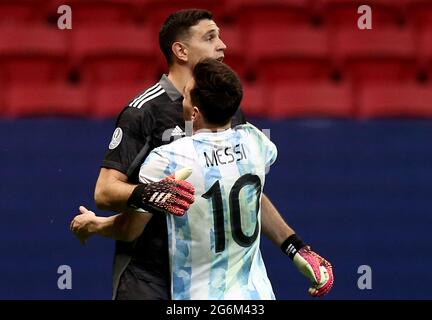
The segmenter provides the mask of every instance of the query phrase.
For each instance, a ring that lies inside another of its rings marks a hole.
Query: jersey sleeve
[[[149,139],[152,130],[153,122],[152,116],[145,110],[132,107],[126,107],[119,116],[116,123],[116,128],[114,132],[106,154],[101,166],[110,169],[115,169],[127,175],[130,167],[134,160],[146,144]]]
[[[162,180],[164,178],[172,173],[170,160],[168,158],[165,152],[160,149],[162,148],[157,148],[152,151],[148,156],[145,161],[142,165],[139,172],[139,181],[142,183],[148,183]]]
[[[264,157],[265,165],[267,167],[271,166],[275,161],[277,157],[277,153],[278,153],[276,145],[266,136],[266,134],[251,124],[247,123],[247,127],[249,128],[251,133],[257,138],[261,148],[261,153]]]

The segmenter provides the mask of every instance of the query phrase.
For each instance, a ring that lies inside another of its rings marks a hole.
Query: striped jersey
[[[168,241],[171,278],[171,291],[172,299],[206,299],[210,300],[231,299],[275,299],[274,295],[260,251],[261,217],[261,197],[267,170],[276,159],[277,150],[274,144],[260,131],[249,123],[219,132],[200,131],[189,137],[182,138],[170,144],[154,149],[147,158],[140,170],[139,177],[141,182],[158,181],[182,168],[192,168],[192,175],[186,180],[196,187],[195,201],[183,217],[167,215]]]

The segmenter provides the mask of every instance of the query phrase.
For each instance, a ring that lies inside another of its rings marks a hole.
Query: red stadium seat
[[[6,114],[6,110],[5,93],[5,89],[6,85],[5,84],[2,80],[2,73],[0,68],[0,71],[0,109],[0,117],[5,116]]]
[[[369,5],[372,10],[372,27],[391,26],[404,24],[406,12],[403,6],[395,0],[378,1],[374,0],[321,0],[316,4],[320,11],[324,13],[325,21],[333,28],[347,28],[351,27],[357,29],[357,22],[361,14],[358,13],[358,8],[362,5]]]
[[[250,56],[252,60],[258,60],[266,58],[294,57],[299,58],[303,58],[307,57],[314,58],[320,58],[324,57],[328,54],[326,34],[322,29],[317,29],[305,27],[292,28],[288,29],[275,27],[271,26],[261,26],[258,28],[252,27],[247,47]]]
[[[71,87],[64,84],[47,85],[35,84],[30,85],[15,85],[10,87],[6,92],[7,116],[13,117],[34,116],[47,116],[51,115],[60,116],[88,116],[87,109],[86,93],[83,88]]]
[[[225,55],[224,62],[230,66],[243,80],[246,76],[247,72],[247,65],[245,57],[246,48],[243,42],[243,38],[238,28],[227,25],[220,25],[221,32],[220,36],[223,42],[226,44],[227,48],[225,51]]]
[[[429,26],[424,26],[417,34],[417,50],[419,61],[423,64],[427,64],[431,62],[432,62],[432,24]]]
[[[272,59],[264,60],[260,63],[255,65],[253,71],[257,81],[267,83],[274,83],[297,82],[317,80],[329,80],[332,76],[332,68],[330,62],[323,58],[322,59],[304,58],[282,58],[278,59]]]
[[[412,34],[412,30],[409,28],[382,27],[369,30],[360,30],[356,28],[352,28],[340,29],[329,37],[332,54],[337,60],[348,60],[372,58],[389,58],[410,59],[414,57],[414,40]]]
[[[243,98],[241,103],[241,107],[244,113],[248,116],[254,116],[263,117],[267,116],[269,108],[269,93],[265,86],[257,83],[251,84],[244,82],[243,85]]]
[[[411,21],[415,24],[416,28],[419,29],[423,27],[432,27],[432,2],[428,0],[411,0],[407,9],[407,12],[409,16]]]
[[[338,85],[327,82],[308,82],[304,83],[299,83],[279,84],[274,86],[269,114],[272,118],[313,117],[337,117],[350,118],[353,114],[351,89],[348,84]]]
[[[357,85],[361,85],[364,83],[375,83],[398,82],[414,82],[417,74],[417,69],[414,61],[409,60],[385,58],[386,59],[372,59],[358,60],[348,63],[343,70],[349,80]]]
[[[315,4],[315,6],[319,6],[322,7],[332,5],[351,5],[351,4],[359,6],[360,5],[368,5],[373,6],[377,4],[380,5],[387,5],[395,7],[404,7],[410,3],[414,1],[429,1],[427,0],[314,0]]]
[[[311,0],[229,0],[229,2],[225,5],[230,8],[230,9],[235,8],[247,6],[258,6],[256,5],[265,6],[275,6],[279,5],[295,7],[299,7],[306,8]]]
[[[224,0],[148,0],[142,7],[140,14],[147,21],[149,21],[152,26],[153,30],[153,34],[157,35],[161,26],[168,16],[172,13],[179,10],[193,8],[200,8],[208,10],[212,12],[214,16],[215,21],[218,22],[221,16],[224,9]],[[157,37],[154,38],[157,40]]]
[[[80,28],[72,32],[72,48],[74,64],[78,64],[81,68],[84,82],[91,83],[103,82],[108,83],[138,82],[144,79],[149,79],[153,80],[158,72],[158,64],[154,61],[156,50],[155,43],[150,40],[151,36],[149,29],[132,27],[111,27],[85,28]]]
[[[241,25],[244,30],[245,34],[251,25],[267,25],[271,24],[284,25],[308,25],[311,21],[311,12],[307,6],[308,0],[269,0],[265,1],[261,0],[229,0],[226,7],[228,14],[231,14],[231,18]]]
[[[362,118],[397,117],[432,117],[432,86],[421,86],[413,84],[379,84],[375,85],[364,86],[358,95],[359,107],[358,116]]]
[[[65,34],[57,29],[51,29],[41,26],[33,26],[30,28],[24,25],[22,26],[11,26],[0,28],[0,63],[4,71],[7,82],[48,82],[56,81],[65,77],[67,66],[67,46]]]
[[[256,73],[257,79],[265,81],[284,81],[289,80],[312,79],[328,77],[329,73],[330,65],[328,61],[328,52],[326,34],[324,30],[307,27],[289,28],[281,28],[269,26],[263,26],[260,28],[252,28],[247,48],[251,66]]]
[[[384,26],[379,28],[375,28],[371,30],[362,30],[350,28],[336,30],[329,39],[331,44],[330,49],[335,64],[339,68],[356,84],[364,82],[406,81],[415,78],[414,62],[415,58],[415,48],[412,28],[402,28],[396,27]]]
[[[39,20],[40,22],[42,17],[40,9],[44,1],[38,0],[2,0],[0,3],[0,25],[20,25],[34,23]]]
[[[90,113],[93,117],[104,118],[117,117],[121,111],[131,99],[144,90],[155,83],[155,80],[154,82],[127,84],[128,85],[114,84],[104,84],[96,87],[91,91],[92,93],[90,103],[91,108]]]

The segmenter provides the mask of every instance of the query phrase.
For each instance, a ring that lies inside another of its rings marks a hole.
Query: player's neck
[[[201,123],[201,121],[198,123],[194,123],[193,132],[193,134],[200,132],[207,131],[215,132],[219,132],[224,131],[231,128],[231,121],[225,125],[218,125],[210,124],[206,122],[202,121]]]
[[[168,74],[168,78],[177,90],[181,93],[182,93],[185,86],[187,82],[192,76],[192,74],[190,68],[185,66],[174,64],[175,65],[171,66]]]

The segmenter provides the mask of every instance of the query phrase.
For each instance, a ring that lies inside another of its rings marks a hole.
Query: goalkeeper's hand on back
[[[293,261],[298,270],[310,280],[311,284],[309,290],[309,294],[315,297],[323,296],[331,290],[334,280],[332,266],[328,261],[313,251],[312,251],[310,247],[305,245],[297,235],[293,234],[284,241],[281,246],[282,251],[288,255]]]
[[[128,201],[128,206],[136,209],[140,208],[152,213],[158,213],[171,214],[177,216],[183,216],[194,201],[195,188],[190,183],[184,180],[191,174],[191,170],[186,168],[187,169],[182,169],[160,181],[144,184],[139,184],[132,193]]]

